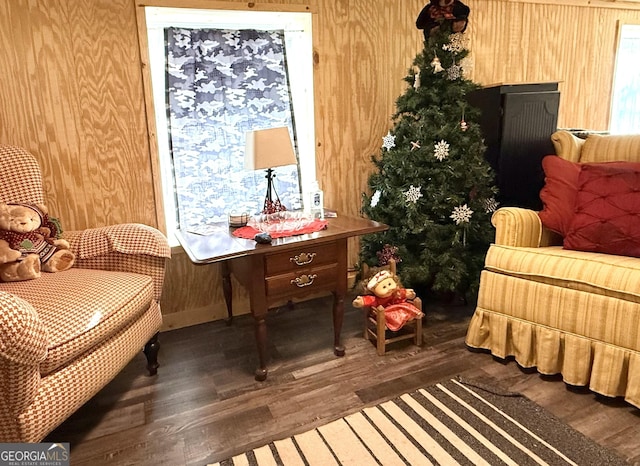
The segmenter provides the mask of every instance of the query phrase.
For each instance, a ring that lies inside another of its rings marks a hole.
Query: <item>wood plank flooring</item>
[[[634,464],[640,464],[640,410],[618,399],[605,399],[586,390],[568,389],[559,377],[546,377],[522,370],[513,362],[500,362],[488,354],[469,351],[464,344],[464,337],[473,306],[456,305],[425,302],[424,344],[420,349],[406,341],[397,343],[384,357],[378,357],[372,343],[362,339],[362,312],[348,305],[342,334],[347,356],[338,359],[332,354],[331,298],[319,299],[272,311],[268,317],[270,360],[268,379],[262,383],[254,381],[253,374],[257,361],[251,316],[237,316],[231,326],[219,321],[162,333],[159,372],[154,378],[146,375],[144,357],[140,353],[119,376],[49,436],[46,441],[71,442],[73,465],[204,465],[261,445],[271,440],[298,433],[411,390],[459,375],[480,378],[524,394],[581,432]]]

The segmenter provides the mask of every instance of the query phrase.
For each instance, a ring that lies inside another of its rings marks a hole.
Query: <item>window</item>
[[[622,24],[620,28],[613,87],[610,132],[614,134],[629,134],[640,133],[640,25]]]
[[[168,28],[183,28],[187,30],[207,29],[275,31],[284,31],[284,42],[289,65],[288,70],[289,88],[294,116],[295,138],[299,160],[300,184],[303,190],[315,180],[315,149],[313,97],[311,26],[311,13],[220,10],[206,10],[183,8],[145,7],[151,80],[155,113],[163,201],[167,232],[171,243],[177,244],[174,233],[178,226],[176,185],[183,181],[174,179],[174,173],[182,173],[174,169],[169,142],[171,121],[167,115],[167,85],[166,66],[167,44],[165,40]],[[263,171],[256,171],[253,175],[257,184],[257,193],[243,193],[233,205],[226,204],[209,191],[204,202],[200,202],[193,216],[196,222],[223,220],[221,213],[237,208],[242,200],[263,199],[266,191],[266,182]],[[239,180],[245,174],[241,160],[235,167],[228,166],[228,179],[225,188],[241,186]],[[297,193],[277,193],[287,198],[286,206],[292,208],[300,208],[299,188]],[[215,216],[203,211],[202,204],[209,206],[218,206]],[[243,149],[238,149],[236,140],[235,152],[240,159],[243,155]],[[261,201],[256,203],[251,214],[261,209]],[[203,197],[201,192],[193,192],[194,198]],[[195,132],[202,131],[201,127],[195,125]],[[217,131],[210,127],[205,131]]]

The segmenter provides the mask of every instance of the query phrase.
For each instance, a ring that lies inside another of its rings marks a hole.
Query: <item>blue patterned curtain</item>
[[[230,211],[245,211],[251,214],[261,211],[266,191],[265,171],[248,171],[244,169],[245,131],[288,125],[293,136],[293,120],[288,82],[283,31],[233,30],[166,28],[167,93],[170,146],[174,172],[176,201],[180,228],[192,231],[210,223],[225,220]],[[282,202],[289,208],[296,207],[300,197],[299,169],[296,165],[276,168],[275,186]]]

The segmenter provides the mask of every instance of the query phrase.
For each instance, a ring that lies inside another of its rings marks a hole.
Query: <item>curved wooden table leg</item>
[[[345,347],[341,343],[341,333],[344,317],[344,295],[339,292],[334,292],[333,315],[334,341],[334,354],[339,357],[345,356]]]
[[[254,318],[255,330],[255,337],[258,351],[259,365],[255,372],[255,381],[263,381],[267,379],[268,345],[268,340],[266,319],[268,311],[267,295],[265,279],[266,274],[263,257],[255,255],[244,262],[245,267],[249,267],[245,275],[251,279],[247,284],[250,291],[250,303],[251,313]]]
[[[255,321],[255,335],[258,353],[259,365],[255,372],[255,381],[264,381],[267,377],[267,369],[266,365],[267,353],[267,329],[264,315],[254,315]]]
[[[227,309],[228,316],[226,320],[227,325],[231,324],[233,316],[232,305],[232,294],[231,273],[228,261],[224,261],[222,264],[222,281],[224,298]]]

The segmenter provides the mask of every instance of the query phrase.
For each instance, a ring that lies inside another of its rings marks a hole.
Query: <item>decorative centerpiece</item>
[[[249,219],[246,226],[239,228],[233,232],[234,236],[250,239],[254,238],[256,234],[261,233],[267,234],[272,238],[277,238],[286,237],[316,232],[325,229],[328,224],[327,220],[315,218],[304,212],[298,211],[282,211],[270,214],[259,214],[250,218]]]

